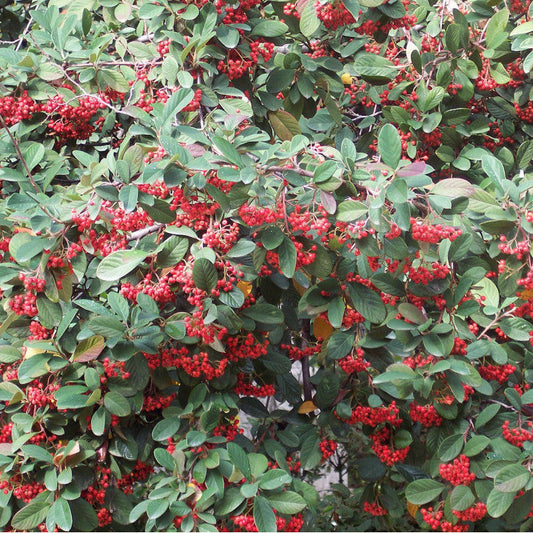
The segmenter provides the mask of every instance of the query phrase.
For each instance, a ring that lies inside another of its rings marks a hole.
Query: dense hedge
[[[533,106],[532,102],[533,24],[529,0],[455,2],[427,0],[265,1],[44,0],[30,3],[0,2],[0,325],[0,525],[6,530],[292,531],[305,530],[531,530],[533,523],[533,390],[533,257]],[[312,482],[331,470],[340,481],[319,498]]]

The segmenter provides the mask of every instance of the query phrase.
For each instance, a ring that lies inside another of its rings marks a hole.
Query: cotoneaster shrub
[[[532,90],[533,24],[529,0],[450,2],[425,0],[263,1],[50,0],[0,5],[0,251],[0,374],[0,525],[6,530],[277,531],[322,530],[530,530],[532,526],[533,302]],[[320,497],[311,482],[325,475],[333,464],[341,481]]]

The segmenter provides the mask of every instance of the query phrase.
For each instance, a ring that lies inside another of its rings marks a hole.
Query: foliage
[[[532,529],[533,304],[532,234],[533,106],[530,100],[533,36],[530,1],[453,3],[428,0],[260,1],[47,0],[28,4],[2,2],[0,65],[0,238],[1,340],[0,351],[0,526],[18,530],[264,531],[417,529],[451,531]],[[332,460],[342,477],[321,503],[310,481]]]

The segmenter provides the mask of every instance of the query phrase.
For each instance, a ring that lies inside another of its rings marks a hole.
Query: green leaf
[[[50,62],[41,62],[37,70],[37,76],[43,80],[48,81],[55,81],[65,77],[65,73],[62,68],[58,65],[54,63]]]
[[[273,305],[265,303],[258,303],[246,308],[242,311],[242,314],[258,322],[271,325],[281,324],[283,322],[284,318],[283,312],[278,308]]]
[[[73,518],[72,513],[67,500],[62,497],[58,497],[52,505],[49,512],[54,516],[54,520],[58,527],[64,531],[70,531],[72,527],[73,522]]]
[[[88,326],[93,333],[109,338],[121,337],[126,329],[126,328],[118,318],[110,316],[97,316],[91,318],[88,323]]]
[[[34,379],[43,375],[47,374],[50,370],[48,363],[53,354],[47,353],[36,353],[35,355],[25,358],[20,365],[18,371],[18,379],[19,383],[24,384],[28,383]]]
[[[320,27],[320,21],[317,16],[315,7],[313,2],[307,2],[303,10],[300,14],[300,20],[299,24],[300,30],[303,35],[308,38],[312,36]]]
[[[464,448],[463,453],[468,457],[472,457],[478,454],[486,448],[490,444],[491,440],[490,438],[484,435],[475,435],[467,442]]]
[[[401,140],[397,129],[391,124],[385,124],[381,129],[378,138],[378,150],[382,160],[385,164],[395,169],[396,169],[400,161],[402,148],[401,147]]]
[[[448,178],[438,181],[431,189],[431,193],[453,198],[464,197],[470,197],[475,191],[475,187],[471,183],[464,179],[460,178]]]
[[[274,509],[279,512],[285,514],[295,514],[301,512],[307,505],[303,497],[293,491],[285,491],[280,493],[271,495],[268,496],[268,500]]]
[[[327,350],[328,358],[335,360],[341,359],[349,354],[354,347],[355,339],[355,334],[352,332],[344,332],[340,331],[331,335],[327,344]]]
[[[107,410],[112,414],[119,417],[128,416],[131,411],[131,407],[129,401],[123,396],[119,393],[115,391],[111,391],[106,393],[104,397],[104,404]]]
[[[361,202],[353,200],[346,200],[337,205],[337,220],[341,222],[353,222],[363,217],[367,216],[368,212],[368,206]]]
[[[297,259],[297,253],[295,245],[288,237],[285,237],[280,245],[278,249],[279,262],[280,268],[282,272],[286,277],[291,278],[293,277],[295,272]]]
[[[289,27],[285,24],[279,21],[271,20],[263,20],[254,26],[250,35],[253,36],[259,36],[268,37],[272,38],[282,36],[288,31]]]
[[[146,213],[156,222],[163,224],[167,224],[171,223],[175,220],[176,216],[175,212],[170,210],[169,204],[163,200],[156,198],[153,204],[151,205],[141,202],[139,204]]]
[[[105,69],[100,69],[97,74],[97,78],[100,88],[104,89],[108,87],[118,92],[126,93],[129,89],[129,85],[127,81],[117,68],[117,70]]]
[[[232,463],[244,476],[248,481],[252,482],[252,477],[250,464],[246,452],[237,444],[233,442],[227,442],[227,449],[230,459]]]
[[[272,127],[277,136],[282,140],[291,140],[296,135],[301,134],[301,129],[299,123],[293,115],[284,110],[276,110],[268,113],[269,120]]]
[[[267,226],[261,233],[261,241],[263,245],[266,250],[273,250],[277,248],[283,241],[285,237],[284,233],[281,230],[278,226]]]
[[[154,456],[156,460],[161,466],[165,468],[171,472],[173,472],[176,467],[176,463],[173,457],[166,449],[160,448],[156,448],[154,451]]]
[[[164,106],[160,121],[162,130],[163,128],[170,126],[171,121],[175,118],[176,114],[183,110],[193,99],[195,93],[189,88],[180,88],[168,99]]]
[[[105,346],[105,339],[100,335],[95,335],[80,342],[76,348],[72,357],[72,360],[76,362],[83,363],[91,361],[97,358],[103,350]]]
[[[488,496],[486,506],[487,504],[487,511],[490,516],[494,518],[497,518],[505,514],[513,502],[515,498],[515,492],[501,492],[495,488],[491,490]]]
[[[398,312],[405,318],[411,322],[419,325],[424,324],[428,320],[427,316],[422,313],[415,305],[405,302],[398,305]]]
[[[532,330],[531,324],[526,320],[522,318],[518,317],[513,317],[511,318],[507,318],[501,321],[500,327],[504,333],[514,340],[521,341],[528,341],[530,337],[528,332]]]
[[[276,517],[268,500],[261,496],[256,496],[253,501],[253,515],[255,524],[259,532],[277,532]]]
[[[29,457],[36,459],[38,461],[47,462],[45,463],[53,464],[53,456],[48,451],[41,447],[33,444],[27,444],[29,445],[24,445],[21,449],[23,453]]]
[[[290,483],[292,479],[291,476],[281,469],[275,469],[265,472],[261,478],[259,482],[259,488],[266,490],[273,490],[281,488],[284,485]]]
[[[504,8],[505,9],[501,9],[492,16],[488,22],[485,28],[486,44],[488,48],[494,47],[492,46],[496,44],[496,41],[500,42],[500,35],[504,32],[508,22],[510,13],[508,9]]]
[[[169,438],[174,436],[178,431],[181,425],[181,418],[177,416],[173,416],[175,417],[166,418],[157,422],[152,431],[152,438],[156,441],[165,441]]]
[[[371,322],[377,324],[381,323],[386,319],[387,313],[386,307],[378,293],[365,286],[358,284],[349,284],[349,290],[350,296],[354,307],[362,316]]]
[[[83,497],[69,502],[73,518],[73,526],[79,531],[94,531],[98,526],[98,518],[95,510]]]
[[[501,161],[492,155],[487,153],[483,153],[481,160],[482,167],[484,171],[491,180],[501,194],[505,193],[504,192],[504,183],[506,179],[504,166]]]
[[[422,83],[417,90],[418,99],[417,104],[421,112],[427,112],[432,109],[439,105],[443,100],[446,93],[445,89],[441,87],[435,87],[429,91]]]
[[[441,494],[445,487],[443,484],[431,479],[417,479],[409,484],[406,488],[405,495],[407,500],[414,505],[423,505],[432,501],[438,497]]]
[[[97,277],[105,281],[115,281],[120,280],[141,264],[150,253],[140,250],[118,250],[110,254],[103,259],[98,266],[96,273]]]
[[[514,465],[509,465],[498,471],[494,480],[495,487],[499,492],[508,493],[515,493],[526,485],[531,478],[531,474],[528,469],[519,464],[512,464]]]
[[[470,507],[474,503],[476,498],[469,487],[462,485],[457,485],[452,491],[450,495],[450,503],[453,509],[459,511],[463,511]]]
[[[11,526],[16,529],[21,530],[36,530],[38,525],[46,519],[50,508],[50,503],[42,501],[31,502],[17,512],[13,517],[11,521]]]
[[[359,53],[357,56],[353,65],[354,69],[354,73],[370,83],[380,85],[387,83],[393,79],[398,73],[398,69],[387,59],[378,55],[370,53]]]
[[[445,462],[450,461],[456,457],[460,454],[463,448],[464,444],[463,435],[458,434],[447,437],[441,444],[438,451],[440,459]]]
[[[197,431],[193,430],[188,432],[186,438],[187,445],[190,447],[197,447],[202,445],[206,441],[207,437],[206,433],[201,431]]]
[[[210,293],[216,286],[218,279],[218,274],[216,269],[212,262],[205,258],[199,258],[194,261],[192,273],[194,283],[198,288]]]
[[[324,409],[332,405],[338,395],[340,388],[340,382],[338,376],[332,372],[324,376],[317,387],[316,399],[316,403],[320,408]]]

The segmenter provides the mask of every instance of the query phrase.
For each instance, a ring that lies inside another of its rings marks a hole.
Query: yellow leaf
[[[407,509],[410,515],[414,518],[416,517],[416,514],[419,508],[419,506],[411,503],[412,502],[407,501]]]
[[[252,288],[252,284],[251,282],[239,281],[237,284],[237,286],[243,293],[246,298],[251,292]]]
[[[524,300],[528,300],[533,298],[533,289],[526,289],[519,294],[520,298]]]
[[[306,288],[298,283],[298,282],[293,279],[293,284],[297,291],[301,296],[307,291],[307,288]],[[309,278],[307,275],[306,277],[309,279]]]
[[[316,317],[313,323],[313,330],[315,338],[319,338],[325,339],[330,336],[333,331],[333,327],[331,325],[329,321],[321,317]]]
[[[346,85],[351,85],[353,81],[352,77],[351,75],[347,73],[343,73],[341,76],[341,81]]]
[[[49,353],[54,355],[58,355],[60,354],[56,351],[58,350],[53,349],[53,345],[50,345],[52,349],[48,350],[43,349],[41,348],[25,347],[26,349],[24,356],[24,359],[27,359],[37,354],[45,353]]]
[[[298,410],[299,415],[300,414],[306,414],[314,411],[318,408],[317,407],[313,402],[314,401],[304,401]]]

